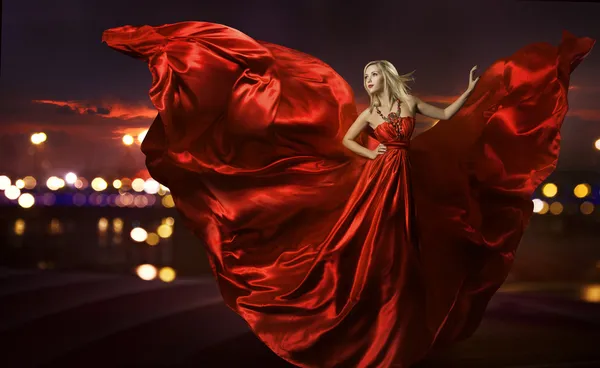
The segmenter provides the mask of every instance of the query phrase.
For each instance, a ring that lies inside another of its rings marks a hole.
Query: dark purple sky
[[[417,69],[412,92],[441,107],[467,87],[469,69],[477,63],[481,72],[496,59],[507,56],[528,43],[544,41],[558,45],[563,28],[579,36],[587,36],[600,40],[600,4],[588,2],[525,2],[490,0],[460,0],[449,6],[445,1],[264,0],[172,1],[142,0],[31,0],[26,2],[4,1],[2,16],[2,51],[0,89],[0,171],[26,175],[33,159],[27,153],[30,133],[40,130],[47,132],[48,138],[44,152],[50,173],[60,175],[69,170],[109,175],[118,167],[129,166],[143,168],[143,157],[138,146],[124,147],[120,139],[125,132],[136,133],[148,127],[155,114],[148,98],[151,76],[145,64],[114,51],[101,42],[102,31],[116,26],[149,24],[154,25],[193,20],[221,23],[238,29],[254,38],[281,44],[315,55],[331,65],[352,85],[358,98],[365,98],[361,82],[363,65],[374,58],[391,60],[402,74]],[[600,135],[600,56],[597,46],[572,76],[571,83],[576,87],[569,94],[571,110],[565,121],[559,169],[600,169],[600,151],[593,150],[593,143]]]

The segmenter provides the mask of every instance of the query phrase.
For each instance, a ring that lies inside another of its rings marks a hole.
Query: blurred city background
[[[223,304],[201,242],[183,226],[168,189],[149,177],[140,145],[156,113],[147,96],[152,77],[143,63],[120,54],[100,42],[103,30],[124,25],[161,24],[195,20],[226,24],[259,39],[302,50],[327,62],[353,86],[359,108],[367,102],[362,89],[362,68],[369,60],[388,59],[403,73],[417,70],[412,92],[428,102],[445,107],[467,88],[469,70],[476,64],[482,72],[493,62],[532,42],[559,43],[563,30],[600,40],[600,5],[594,1],[507,1],[501,0],[348,2],[340,0],[264,1],[130,0],[2,1],[0,84],[0,316],[0,344],[8,366],[119,366],[282,367],[287,366],[254,337],[243,320]],[[600,219],[600,58],[596,47],[571,76],[568,113],[564,122],[558,168],[536,191],[532,199],[535,212],[521,243],[507,281],[493,299],[475,336],[445,355],[431,358],[423,367],[600,367]],[[435,123],[418,115],[418,133]]]
[[[92,271],[134,274],[145,280],[156,278],[168,283],[177,277],[207,275],[210,271],[202,245],[180,221],[168,188],[151,179],[145,169],[139,147],[147,130],[142,130],[136,135],[126,134],[114,143],[123,153],[115,172],[99,172],[92,165],[81,173],[55,167],[48,159],[53,149],[52,134],[34,131],[26,142],[11,141],[21,162],[16,170],[0,174],[1,237],[0,246],[0,266],[47,270]],[[593,171],[556,171],[538,189],[532,199],[535,212],[518,251],[515,264],[506,287],[537,283],[540,288],[571,289],[575,297],[594,302],[600,301],[600,174]],[[590,137],[589,143],[600,157],[600,138]]]

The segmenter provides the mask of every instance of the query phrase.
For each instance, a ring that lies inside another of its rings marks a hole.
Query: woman
[[[406,75],[400,75],[393,64],[386,60],[368,62],[364,69],[364,87],[370,98],[370,106],[361,113],[344,137],[344,145],[357,154],[372,159],[376,158],[378,154],[383,154],[388,151],[384,144],[380,144],[375,150],[368,150],[353,140],[368,126],[375,130],[379,125],[390,122],[390,117],[401,118],[400,112],[402,104],[408,112],[418,112],[430,118],[448,120],[460,109],[480,78],[473,80],[473,72],[477,69],[477,65],[473,67],[470,73],[470,80],[467,90],[452,104],[443,110],[426,103],[417,97],[408,94],[409,88],[406,83],[414,72]],[[393,109],[397,103],[398,113],[394,114]],[[406,117],[414,120],[414,113]],[[385,115],[381,112],[380,107],[387,111]],[[374,108],[377,112],[378,116],[374,114]],[[386,106],[381,106],[384,101]],[[374,120],[377,124],[371,124]]]
[[[494,63],[459,101],[442,111],[404,93],[393,93],[405,85],[380,77],[387,63],[368,64],[365,75],[374,110],[358,115],[351,88],[335,71],[318,59],[289,48],[255,40],[227,26],[203,22],[185,22],[155,27],[119,27],[105,31],[102,38],[110,47],[148,62],[154,80],[149,96],[159,112],[142,145],[150,175],[171,189],[178,211],[203,244],[226,305],[244,318],[255,334],[281,358],[302,367],[407,367],[426,356],[430,349],[463,339],[475,332],[487,303],[508,274],[517,245],[532,212],[531,193],[556,165],[560,128],[566,112],[569,75],[591,49],[594,41],[564,33],[560,48],[544,43],[528,45],[510,57]],[[409,142],[417,111],[430,116],[448,118]],[[373,143],[364,139],[376,139],[384,145],[371,153],[360,145]]]

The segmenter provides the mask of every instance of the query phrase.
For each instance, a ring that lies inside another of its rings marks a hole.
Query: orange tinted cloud
[[[586,121],[595,121],[600,122],[600,109],[570,109],[568,113],[569,116],[573,116]]]
[[[157,114],[156,110],[145,105],[138,104],[136,105],[122,103],[117,101],[111,102],[96,103],[81,101],[38,100],[34,100],[31,102],[42,104],[48,104],[68,109],[71,111],[82,115],[89,114],[95,115],[106,118],[113,118],[125,120],[129,120],[143,118],[143,119],[154,118]]]

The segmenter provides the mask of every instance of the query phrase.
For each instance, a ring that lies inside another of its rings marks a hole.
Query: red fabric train
[[[357,116],[352,89],[335,71],[317,58],[279,45],[257,41],[230,27],[204,22],[185,22],[160,26],[125,26],[104,31],[103,40],[112,48],[148,63],[153,79],[149,97],[159,112],[142,145],[150,175],[171,189],[177,208],[189,227],[203,242],[225,303],[246,320],[253,332],[280,357],[301,367],[389,367],[393,362],[404,368],[423,358],[432,347],[444,345],[469,337],[479,325],[488,302],[507,276],[520,240],[532,213],[532,192],[555,168],[559,152],[560,128],[568,108],[567,97],[570,75],[596,42],[564,32],[559,48],[544,42],[527,45],[509,57],[497,60],[485,71],[463,108],[454,116],[411,140],[415,118],[402,117],[403,136],[398,139],[390,125],[382,125],[363,134],[390,146],[387,153],[369,161],[343,147],[342,138]]]

